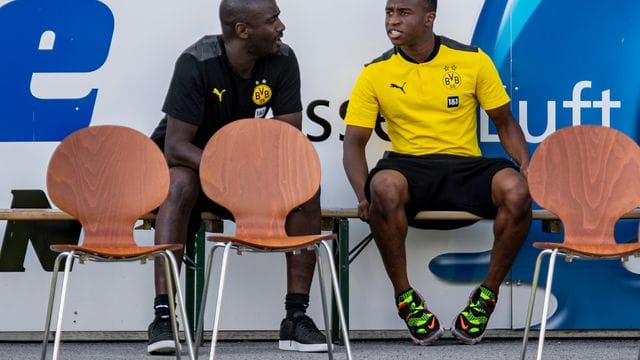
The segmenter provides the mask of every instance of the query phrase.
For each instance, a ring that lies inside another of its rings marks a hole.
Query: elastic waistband
[[[403,154],[391,151],[386,151],[383,156],[385,158],[406,158],[436,160],[446,160],[463,159],[467,159],[480,158],[482,157],[470,156],[465,156],[449,154],[435,154],[417,155]]]

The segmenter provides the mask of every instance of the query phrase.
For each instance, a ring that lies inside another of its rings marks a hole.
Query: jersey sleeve
[[[274,117],[275,116],[294,113],[302,111],[300,70],[297,59],[292,49],[289,49],[287,54],[283,56],[284,64],[282,74],[279,78],[279,82],[277,86],[277,91],[274,91],[272,105],[271,105]]]
[[[183,53],[176,62],[173,75],[165,100],[162,110],[168,115],[185,122],[196,125],[201,124],[205,106],[205,93],[203,81],[199,71],[196,59],[191,54]]]
[[[493,62],[489,56],[481,50],[479,50],[479,55],[481,64],[476,85],[476,95],[481,107],[485,110],[492,110],[508,103],[510,99],[505,89],[498,72]]]
[[[379,112],[379,104],[366,66],[361,72],[354,86],[350,97],[346,115],[344,121],[346,125],[358,126],[368,128],[374,128],[376,124],[376,120]]]

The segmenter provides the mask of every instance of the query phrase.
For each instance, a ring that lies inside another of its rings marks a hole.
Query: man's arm
[[[169,166],[183,166],[198,171],[203,151],[192,143],[198,128],[197,126],[180,120],[168,115],[165,139],[165,148],[164,150]]]
[[[527,176],[530,157],[529,151],[522,130],[515,119],[510,109],[509,104],[506,104],[497,108],[487,111],[487,113],[494,123],[498,131],[498,134],[502,145],[506,151],[520,166],[520,170],[523,175]]]
[[[302,116],[301,112],[295,112],[297,113],[283,114],[275,116],[274,115],[274,119],[277,119],[288,123],[294,126],[300,130],[301,130],[302,122]]]
[[[368,167],[366,159],[365,149],[372,133],[372,129],[363,127],[347,125],[343,143],[343,165],[348,179],[356,195],[358,202],[358,216],[364,221],[368,221],[368,216],[369,204],[365,197],[364,188],[368,173]]]

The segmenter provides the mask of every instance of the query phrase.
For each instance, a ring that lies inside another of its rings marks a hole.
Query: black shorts
[[[406,209],[409,222],[412,227],[435,229],[452,229],[472,224],[477,221],[463,221],[447,220],[437,221],[413,220],[418,211],[429,210],[466,211],[485,218],[495,218],[497,210],[491,199],[491,184],[493,176],[499,171],[506,168],[518,169],[514,163],[506,159],[498,158],[470,157],[438,154],[421,156],[412,156],[388,152],[370,172],[365,185],[365,195],[370,202],[370,192],[369,185],[372,178],[378,171],[388,169],[395,170],[401,173],[407,180],[409,188],[410,201]]]

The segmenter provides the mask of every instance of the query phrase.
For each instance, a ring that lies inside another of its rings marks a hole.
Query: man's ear
[[[240,22],[235,25],[235,30],[234,28],[237,37],[243,39],[247,39],[249,35],[250,30],[250,26],[249,25],[245,23]]]
[[[436,16],[436,12],[435,11],[431,11],[426,14],[424,19],[424,23],[426,27],[430,27],[432,28],[434,24]]]

